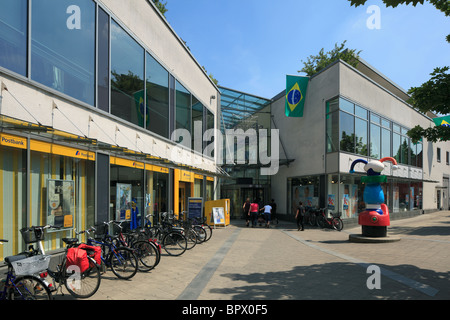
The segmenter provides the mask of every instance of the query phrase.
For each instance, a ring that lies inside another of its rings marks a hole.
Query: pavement
[[[87,300],[144,300],[183,301],[184,305],[191,307],[193,301],[242,301],[255,300],[259,301],[326,300],[450,300],[450,211],[441,211],[405,219],[392,221],[387,234],[400,238],[400,241],[381,243],[356,243],[349,240],[349,235],[361,233],[361,226],[339,231],[306,226],[304,231],[298,231],[294,223],[282,222],[269,228],[260,227],[248,228],[242,220],[235,220],[227,227],[214,229],[212,237],[209,241],[198,245],[176,258],[163,253],[160,264],[150,272],[140,272],[130,280],[118,280],[110,270],[104,275],[98,292]],[[72,296],[56,294],[54,300],[72,300]],[[193,314],[201,309],[185,309],[187,313]]]

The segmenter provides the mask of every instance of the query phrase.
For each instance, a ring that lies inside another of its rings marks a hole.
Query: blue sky
[[[346,40],[347,48],[361,50],[361,57],[405,90],[429,80],[429,75],[435,67],[450,66],[450,44],[445,41],[446,35],[450,34],[450,19],[427,2],[416,7],[403,5],[393,8],[386,8],[381,0],[369,0],[364,6],[352,7],[348,0],[280,0],[276,1],[262,0],[167,0],[167,10],[166,17],[173,29],[187,44],[197,61],[202,65],[219,81],[219,85],[267,98],[271,98],[285,89],[285,74],[298,74],[308,56],[318,53],[322,47],[327,51]],[[373,13],[366,13],[369,5],[377,5],[380,9],[380,29],[369,29],[365,23]]]

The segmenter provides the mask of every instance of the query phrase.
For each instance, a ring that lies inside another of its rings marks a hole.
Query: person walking
[[[246,226],[249,227],[250,217],[250,198],[247,198],[244,204],[243,205],[243,213],[244,217],[246,220]]]
[[[271,214],[271,221],[275,221],[276,220],[277,225],[278,223],[277,210],[277,206],[274,200],[275,199],[271,199],[271,201],[270,206],[272,207]]]
[[[252,228],[254,228],[256,226],[258,217],[259,209],[259,205],[257,201],[257,199],[255,199],[250,205],[250,215],[252,222]]]
[[[297,212],[295,218],[296,218],[298,230],[303,231],[304,231],[304,225],[303,218],[304,220],[305,209],[302,202],[300,201],[298,206],[297,208]]]
[[[266,224],[265,227],[268,228],[270,227],[271,215],[272,209],[271,205],[267,204],[260,210],[264,212],[264,219]]]

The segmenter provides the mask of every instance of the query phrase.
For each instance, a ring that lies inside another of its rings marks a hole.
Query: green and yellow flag
[[[445,126],[449,127],[450,125],[450,115],[441,117],[437,118],[434,118],[433,120],[436,126]]]
[[[285,112],[286,116],[291,117],[303,117],[303,113],[305,100],[309,79],[309,77],[296,76],[292,76],[286,75],[286,93]]]

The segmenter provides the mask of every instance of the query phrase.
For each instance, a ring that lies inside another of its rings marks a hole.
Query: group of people
[[[252,203],[248,197],[243,205],[243,209],[244,215],[246,219],[246,226],[249,227],[251,221],[253,228],[257,226],[259,218],[263,218],[264,223],[266,228],[269,228],[271,220],[276,217],[276,204],[273,198],[270,204],[263,205],[256,198]],[[261,221],[259,222],[260,226],[263,222]]]
[[[273,198],[269,204],[262,206],[256,198],[252,203],[248,197],[243,205],[243,212],[246,219],[246,226],[249,227],[251,220],[252,227],[256,227],[260,216],[263,216],[266,228],[270,228],[270,223],[272,218],[276,218],[276,204]],[[304,231],[304,222],[303,222],[306,210],[301,201],[300,201],[296,209],[296,213],[295,217],[297,225],[299,231]]]

